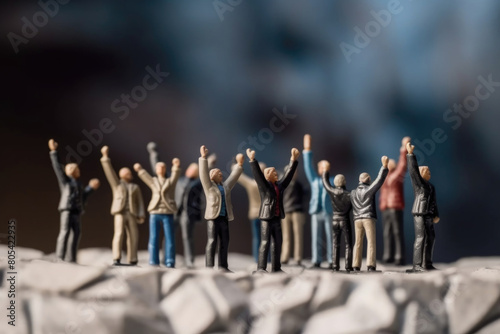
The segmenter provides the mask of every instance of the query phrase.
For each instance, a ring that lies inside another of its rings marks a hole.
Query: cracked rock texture
[[[0,333],[93,333],[367,333],[500,333],[500,257],[482,258],[466,258],[451,264],[437,264],[441,270],[422,274],[405,274],[406,267],[377,266],[381,273],[333,273],[325,269],[308,270],[297,266],[282,266],[286,274],[252,274],[256,267],[251,256],[230,253],[229,264],[234,273],[227,273],[203,268],[204,258],[200,255],[196,260],[197,269],[189,270],[182,268],[182,257],[177,258],[178,269],[147,266],[147,252],[141,250],[138,267],[110,267],[111,253],[109,249],[82,249],[78,255],[78,265],[56,261],[53,254],[46,255],[36,250],[16,247],[15,299],[7,297],[12,286],[7,280],[10,276],[6,255],[8,250],[3,244],[0,248],[0,304],[4,310],[0,324]],[[8,325],[6,316],[11,300],[15,300],[16,327]]]

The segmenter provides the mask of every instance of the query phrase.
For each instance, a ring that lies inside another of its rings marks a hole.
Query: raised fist
[[[309,134],[307,134],[305,135],[304,136],[303,142],[304,148],[305,151],[310,151],[311,149],[311,136]]]
[[[236,161],[239,166],[242,166],[244,162],[244,155],[240,153],[241,154],[237,154],[236,157]]]
[[[142,168],[142,167],[139,163],[135,163],[133,166],[134,170],[137,172],[139,172]]]
[[[108,157],[109,152],[109,148],[108,146],[104,146],[101,148],[101,152],[103,156],[104,157]]]
[[[202,145],[200,148],[200,153],[202,158],[206,158],[207,154],[208,154],[208,150],[205,145]]]
[[[100,185],[100,181],[96,178],[94,178],[89,181],[89,185],[93,190],[97,190],[98,189]]]
[[[402,147],[406,148],[406,144],[410,142],[411,140],[412,139],[408,136],[405,136],[402,140]]]
[[[149,142],[147,145],[147,151],[151,153],[156,152],[157,144],[154,142]]]
[[[249,147],[246,151],[248,157],[250,161],[253,161],[255,158],[255,151],[250,149]]]
[[[54,139],[50,139],[48,143],[48,144],[50,151],[56,151],[58,146],[58,144]]]
[[[411,144],[409,141],[407,144],[406,142],[406,147],[408,154],[413,154],[413,153],[415,146],[411,145]]]
[[[387,156],[382,156],[381,160],[382,164],[383,167],[386,168],[387,168],[387,167],[389,160]]]
[[[176,167],[180,167],[180,160],[178,158],[174,158],[172,161],[172,165]]]
[[[299,152],[297,148],[292,148],[291,153],[291,159],[292,161],[296,161],[299,155]]]

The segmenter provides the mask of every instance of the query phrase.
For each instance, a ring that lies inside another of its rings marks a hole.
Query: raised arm
[[[117,187],[119,183],[119,179],[115,171],[112,166],[111,161],[109,157],[109,150],[108,146],[103,146],[101,150],[102,156],[100,160],[106,177],[113,191]]]
[[[144,169],[142,167],[139,163],[137,163],[133,165],[134,169],[138,174],[138,175],[145,184],[152,189],[154,189],[154,183],[153,179],[149,173]]]
[[[265,177],[259,165],[257,160],[255,158],[255,151],[250,149],[247,149],[247,153],[254,178],[257,183],[258,187],[261,189],[266,189],[266,186],[268,182],[265,178]]]
[[[414,149],[414,147],[409,141],[406,146],[407,152],[407,157],[408,169],[411,180],[414,187],[421,187],[424,185],[424,181],[420,174],[418,163],[416,157],[413,153]]]
[[[181,172],[180,164],[180,160],[178,158],[174,158],[172,161],[171,176],[167,179],[169,180],[171,184],[175,185],[177,182],[180,176]]]
[[[64,172],[61,165],[58,160],[57,149],[58,145],[57,141],[56,143],[53,139],[50,139],[48,145],[49,145],[51,162],[59,184],[60,188],[62,188],[67,182],[67,177]]]
[[[211,182],[209,174],[207,157],[208,151],[208,150],[204,145],[200,147],[200,157],[198,162],[199,164],[199,175],[202,186],[205,192],[209,192],[208,191],[211,186]]]
[[[151,142],[147,144],[147,149],[149,153],[149,157],[151,166],[151,171],[155,174],[156,164],[160,161],[158,152],[157,151],[157,145],[155,142]]]
[[[243,172],[243,168],[244,158],[243,154],[237,154],[236,159],[237,163],[236,164],[233,168],[231,173],[225,182],[224,182],[226,186],[230,189],[232,189],[235,185]]]
[[[299,153],[298,149],[294,148],[292,148],[291,153],[291,157],[289,165],[285,174],[281,182],[283,189],[287,188],[293,177],[296,171],[298,164],[297,157],[298,159]]]
[[[395,177],[403,179],[407,169],[407,162],[406,155],[407,151],[406,148],[406,144],[410,142],[411,138],[409,137],[404,137],[402,141],[402,145],[400,148],[400,154],[398,162],[396,168],[393,173]]]
[[[378,191],[383,184],[388,173],[388,167],[387,169],[388,160],[387,156],[383,156],[381,159],[382,165],[377,177],[368,188],[367,191],[367,195],[371,196],[372,195]]]
[[[239,178],[237,182],[242,186],[248,191],[248,190],[251,186],[254,181],[251,177],[248,176],[244,173],[242,173]]]

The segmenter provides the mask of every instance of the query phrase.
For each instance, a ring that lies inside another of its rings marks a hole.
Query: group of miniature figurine
[[[306,220],[303,206],[304,186],[296,179],[299,153],[296,147],[292,149],[289,163],[280,179],[277,170],[257,161],[253,149],[246,150],[254,179],[243,174],[244,155],[237,153],[230,176],[225,181],[221,169],[215,168],[216,160],[215,155],[209,155],[206,147],[201,145],[198,163],[191,163],[182,177],[179,158],[172,159],[171,175],[167,177],[167,165],[159,160],[156,144],[151,142],[147,147],[152,169],[157,176],[152,176],[137,162],[133,167],[139,177],[151,190],[151,199],[147,208],[149,215],[149,265],[160,265],[160,244],[162,226],[164,234],[164,266],[175,268],[175,231],[177,224],[181,228],[186,268],[194,268],[193,230],[200,220],[203,203],[205,208],[204,218],[207,222],[206,267],[214,268],[215,256],[218,245],[218,268],[228,272],[229,222],[234,219],[231,191],[238,182],[247,190],[249,201],[248,218],[252,221],[252,253],[257,263],[257,272],[266,272],[269,258],[272,272],[282,272],[281,265],[289,262],[293,243],[295,262],[301,266],[303,247],[303,226]],[[369,272],[376,271],[376,214],[375,195],[380,190],[379,205],[383,218],[384,243],[383,262],[404,265],[403,212],[404,208],[403,185],[405,173],[408,168],[415,196],[412,212],[414,218],[415,234],[413,265],[407,272],[421,272],[434,269],[432,258],[435,237],[434,226],[439,220],[434,186],[429,182],[431,174],[427,166],[418,166],[409,137],[403,138],[398,162],[383,156],[381,160],[382,165],[376,179],[372,182],[369,173],[360,173],[358,187],[348,192],[344,175],[338,174],[332,179],[329,174],[331,164],[325,160],[320,161],[315,171],[311,147],[311,136],[305,134],[303,156],[305,173],[311,189],[309,208],[311,219],[313,267],[320,268],[325,251],[330,270],[340,271],[340,248],[342,233],[345,241],[345,270],[349,272],[361,270],[364,236],[367,240],[366,267]],[[108,146],[103,146],[101,163],[113,195],[110,214],[114,216],[114,235],[112,241],[113,265],[121,265],[122,244],[126,237],[128,265],[138,264],[138,225],[145,222],[145,209],[140,187],[133,182],[132,171],[126,167],[121,168],[117,175],[111,164]],[[60,230],[57,242],[56,254],[59,259],[75,262],[80,238],[81,224],[80,218],[88,195],[99,187],[99,179],[91,179],[86,188],[79,182],[80,172],[77,164],[69,163],[63,168],[57,158],[57,143],[51,138],[49,145],[51,162],[58,180],[61,196],[58,208],[60,212]],[[354,223],[355,241],[352,246],[351,217]]]

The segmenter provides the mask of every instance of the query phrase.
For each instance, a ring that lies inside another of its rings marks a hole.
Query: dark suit
[[[76,263],[76,255],[80,239],[81,223],[81,217],[88,195],[94,190],[88,186],[84,189],[80,181],[66,175],[58,161],[57,152],[51,150],[50,157],[53,168],[57,178],[61,194],[58,209],[60,212],[60,232],[57,240],[56,253],[58,258],[64,260],[69,243],[70,249],[69,260]],[[70,231],[73,234],[70,236]]]
[[[332,202],[333,212],[332,228],[333,232],[332,261],[334,269],[339,269],[340,240],[342,232],[344,233],[345,244],[346,248],[345,255],[345,266],[346,270],[352,270],[352,239],[350,217],[350,213],[352,209],[351,197],[350,192],[345,189],[345,187],[332,187],[329,180],[329,172],[324,172],[322,178],[323,184],[330,197]]]
[[[285,213],[283,203],[283,193],[291,181],[298,165],[298,161],[290,161],[287,171],[280,181],[276,182],[279,200],[278,201],[275,185],[266,180],[265,176],[261,170],[257,160],[250,161],[250,163],[254,178],[258,186],[261,199],[261,203],[259,215],[261,222],[261,243],[259,253],[258,269],[266,270],[270,243],[272,237],[271,257],[272,265],[272,271],[281,271],[281,266],[280,259],[282,242],[281,219],[285,218]],[[279,215],[276,215],[276,209],[279,209]]]
[[[420,266],[425,268],[432,266],[432,257],[435,239],[434,223],[433,219],[439,215],[436,199],[435,189],[432,184],[421,177],[418,164],[414,154],[408,154],[407,158],[409,175],[411,179],[415,197],[412,209],[412,213],[414,217],[415,231],[415,238],[413,260],[413,266]]]

